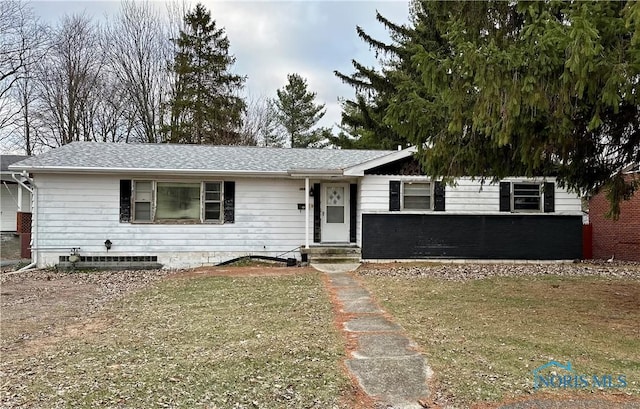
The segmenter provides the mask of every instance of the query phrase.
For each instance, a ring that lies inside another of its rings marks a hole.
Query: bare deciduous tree
[[[243,117],[243,125],[241,133],[245,139],[255,141],[255,143],[261,146],[282,147],[286,144],[286,137],[277,119],[277,115],[271,99],[263,97],[254,97],[250,96],[246,98],[247,107]]]
[[[98,28],[86,15],[64,16],[58,27],[54,29],[48,54],[38,65],[37,75],[39,100],[38,117],[46,130],[46,139],[44,143],[49,146],[57,146],[80,140],[95,140],[94,127],[96,100],[102,97],[97,90],[105,59],[102,52]]]
[[[13,98],[19,108],[17,117],[14,122],[12,133],[17,141],[17,145],[25,151],[28,156],[33,154],[35,142],[32,133],[34,126],[31,109],[33,105],[36,91],[33,79],[33,70],[30,64],[26,64],[22,69],[22,74],[18,79],[12,92]],[[35,48],[30,51],[29,58],[35,61],[42,57],[44,50],[40,48]]]
[[[0,1],[0,140],[12,142],[15,148],[24,149],[30,154],[32,144],[30,138],[29,115],[28,106],[31,100],[31,84],[29,80],[33,64],[42,56],[44,32],[28,5],[18,0]]]
[[[25,4],[17,0],[7,0],[0,2],[0,98],[5,97],[19,76],[21,68],[25,63],[25,54],[29,47],[29,40],[25,35],[25,28],[29,13],[25,6]]]
[[[169,73],[167,67],[171,44],[166,34],[168,22],[164,21],[155,5],[149,2],[135,2],[131,0],[126,0],[122,2],[120,16],[106,29],[106,37],[108,44],[106,48],[111,68],[118,82],[124,91],[127,98],[129,120],[133,125],[133,132],[136,140],[153,143],[160,142],[159,128],[161,116],[160,110],[164,95],[169,91]]]

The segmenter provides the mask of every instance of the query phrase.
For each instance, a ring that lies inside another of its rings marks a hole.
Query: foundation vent
[[[65,268],[77,268],[81,269],[85,268],[108,269],[154,269],[163,267],[158,263],[157,256],[135,256],[131,255],[129,256],[79,256],[79,260],[74,264],[69,261],[69,256],[60,256],[58,267]]]

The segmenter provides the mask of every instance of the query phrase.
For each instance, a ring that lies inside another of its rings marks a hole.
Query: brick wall
[[[608,259],[614,255],[616,260],[640,261],[640,191],[636,193],[629,201],[624,201],[621,205],[621,212],[619,220],[615,221],[604,217],[609,208],[604,192],[600,192],[589,201],[589,220],[593,227],[593,257],[597,259]]]

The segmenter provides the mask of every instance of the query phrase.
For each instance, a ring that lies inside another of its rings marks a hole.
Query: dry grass
[[[563,362],[570,361],[579,374],[625,374],[629,386],[614,392],[640,396],[640,280],[614,278],[541,276],[535,277],[498,277],[458,282],[429,277],[397,277],[364,277],[365,282],[381,302],[383,306],[422,348],[436,376],[440,390],[448,400],[463,406],[485,401],[495,401],[527,395],[534,392],[532,370],[550,360]]]
[[[54,342],[39,342],[39,348],[29,348],[2,356],[1,366],[0,407],[66,407],[81,408],[104,407],[240,408],[341,407],[347,403],[342,397],[350,395],[352,385],[338,364],[344,356],[343,341],[333,325],[331,306],[318,274],[308,273],[277,277],[195,277],[167,280],[109,305],[100,312],[65,330]]]

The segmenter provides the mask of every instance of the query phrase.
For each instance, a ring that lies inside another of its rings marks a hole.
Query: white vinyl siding
[[[505,214],[499,211],[499,183],[492,184],[486,181],[484,185],[477,179],[473,180],[469,178],[461,178],[456,180],[456,186],[445,186],[445,212],[414,211],[418,213],[432,214],[435,216],[443,214]],[[396,180],[403,182],[408,181],[419,181],[421,177],[411,176],[389,175],[365,175],[360,182],[358,208],[358,226],[362,226],[362,213],[389,213],[389,181]],[[574,193],[570,193],[555,183],[555,211],[545,215],[582,215],[580,198]],[[510,178],[503,181],[522,182],[555,182],[554,178],[540,179]],[[358,228],[357,242],[361,245],[361,229]],[[421,178],[425,182],[430,182],[430,178],[425,176]],[[403,213],[412,212],[409,210],[404,210]]]
[[[461,178],[456,180],[456,186],[445,186],[445,213],[464,213],[475,214],[482,213],[487,214],[500,212],[500,189],[499,184],[486,182],[483,186],[478,179],[474,180],[470,178]],[[360,207],[361,213],[377,213],[389,211],[389,180],[396,180],[416,180],[416,176],[389,176],[367,175],[360,181]],[[582,209],[580,199],[575,193],[568,192],[555,183],[555,210],[552,214],[582,215]],[[525,178],[504,179],[504,181],[522,182],[529,181]],[[530,179],[531,182],[542,183],[542,179]],[[553,178],[547,178],[546,182],[555,182]],[[430,178],[424,177],[426,183]]]
[[[39,265],[57,264],[59,255],[68,255],[67,248],[80,247],[80,255],[107,255],[103,242],[108,239],[114,244],[108,255],[157,255],[160,263],[174,267],[181,267],[211,264],[248,254],[277,256],[304,244],[304,211],[298,210],[297,203],[304,203],[304,180],[249,178],[226,178],[235,181],[235,222],[222,224],[177,224],[123,223],[119,221],[120,179],[137,179],[131,175],[112,176],[92,175],[36,175],[35,180],[39,190],[39,232],[37,245],[40,249]],[[201,178],[194,178],[191,182],[200,183]],[[282,257],[293,257],[294,252]]]
[[[473,214],[482,213],[499,213],[499,184],[491,184],[487,181],[483,186],[478,179],[461,178],[456,180],[456,186],[445,186],[445,205],[446,213],[469,213]],[[389,180],[416,180],[416,176],[389,176],[367,175],[361,180],[360,193],[360,205],[361,213],[372,213],[387,212],[389,205]],[[553,214],[581,215],[581,200],[575,193],[571,193],[555,184],[555,210]],[[521,182],[527,180],[524,178],[504,179],[505,181]],[[554,178],[547,178],[546,182],[554,182]],[[530,181],[542,182],[542,179]],[[424,181],[431,180],[425,176]]]

